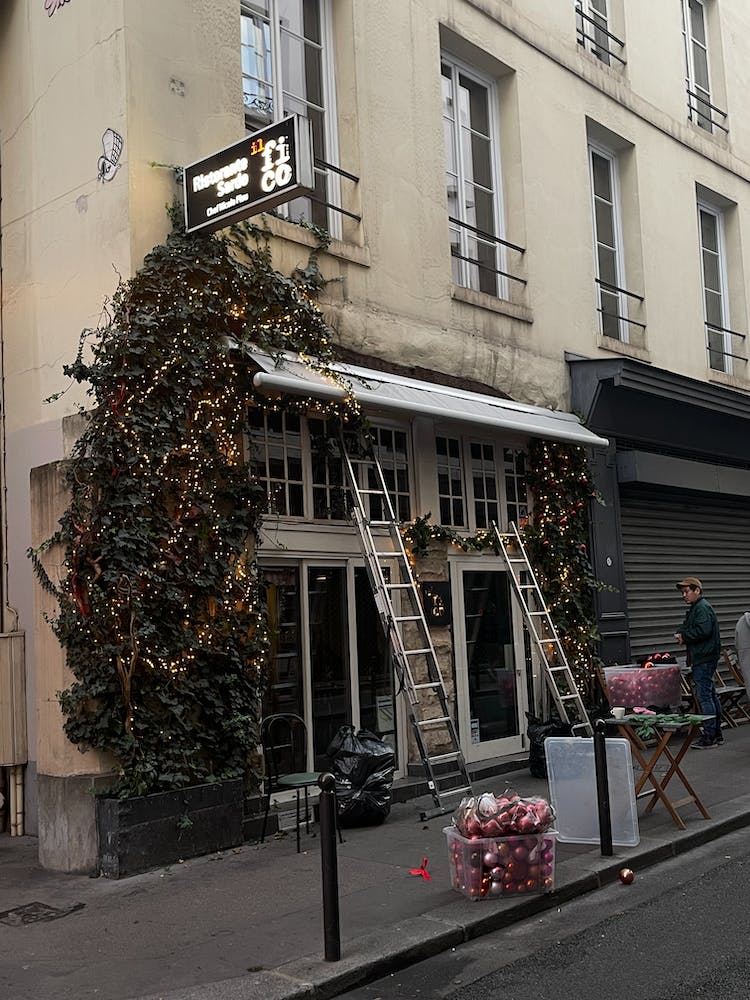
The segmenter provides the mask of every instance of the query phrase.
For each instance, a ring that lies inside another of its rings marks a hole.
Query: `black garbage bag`
[[[354,727],[346,725],[340,728],[327,749],[327,754],[331,761],[331,773],[335,776],[339,821],[342,826],[348,827],[381,824],[389,815],[391,803],[391,790],[395,768],[395,755],[393,749],[371,731],[361,730],[355,733]]]
[[[569,736],[573,733],[571,726],[556,718],[551,718],[547,720],[542,720],[526,712],[528,722],[527,733],[529,740],[530,753],[529,758],[529,768],[533,777],[548,778],[544,741],[549,737]]]

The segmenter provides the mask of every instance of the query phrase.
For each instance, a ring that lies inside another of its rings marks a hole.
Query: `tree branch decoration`
[[[315,367],[333,379],[331,335],[312,296],[322,282],[315,255],[306,268],[287,278],[273,268],[267,232],[244,225],[225,236],[188,236],[178,229],[150,253],[134,278],[119,285],[101,327],[83,332],[77,358],[63,371],[88,389],[87,425],[66,466],[70,502],[55,536],[30,555],[43,587],[54,592],[60,609],[52,623],[75,679],[59,696],[68,738],[83,750],[92,748],[113,753],[120,765],[114,794],[134,796],[243,774],[258,739],[258,723],[268,639],[253,548],[268,504],[264,487],[251,477],[244,453],[250,407],[309,409],[314,400],[267,400],[254,392],[250,353],[256,346],[273,353],[289,350],[316,357]],[[66,575],[58,587],[45,575],[39,555],[54,543],[64,547]],[[357,422],[356,405],[348,400],[323,404],[323,415]]]

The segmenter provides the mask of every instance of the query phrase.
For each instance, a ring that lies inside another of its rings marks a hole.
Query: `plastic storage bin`
[[[549,737],[545,743],[551,804],[554,810],[557,838],[562,842],[599,844],[600,836],[593,739],[574,737]],[[612,838],[613,845],[636,846],[640,840],[631,751],[629,740],[618,738],[607,738],[606,747]]]
[[[488,838],[466,839],[453,827],[445,827],[444,831],[448,846],[451,886],[471,900],[476,900],[533,894],[552,891],[554,884],[555,844],[555,831],[550,831],[540,834],[514,836],[503,838]]]
[[[610,666],[603,669],[608,700],[612,706],[622,706],[626,708],[655,706],[667,708],[676,708],[682,703],[680,666],[675,665],[646,667],[632,667]]]

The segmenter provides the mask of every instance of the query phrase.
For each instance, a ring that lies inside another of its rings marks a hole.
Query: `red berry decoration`
[[[623,884],[628,885],[632,884],[634,880],[635,876],[634,872],[628,868],[624,868],[620,870],[619,875],[620,880]]]

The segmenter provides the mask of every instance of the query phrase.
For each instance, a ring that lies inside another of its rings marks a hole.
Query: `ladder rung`
[[[422,615],[412,615],[410,616],[395,616],[394,620],[398,622],[413,621],[422,621]]]
[[[413,589],[413,585],[410,583],[391,583],[387,582],[383,585],[387,589]]]
[[[451,721],[450,716],[444,716],[442,717],[437,717],[430,719],[421,720],[417,720],[416,724],[419,726],[442,725],[446,723]]]
[[[414,655],[422,655],[433,652],[430,648],[421,648],[417,649],[404,649],[404,654],[409,656]]]
[[[435,756],[428,757],[429,762],[432,764],[437,764],[449,761],[459,760],[460,754],[459,750],[451,752]],[[452,776],[459,774],[462,772],[452,772]],[[444,778],[447,776],[441,773],[440,777]]]
[[[413,687],[415,690],[433,688],[431,689],[439,688],[443,686],[441,681],[432,681],[430,682],[423,682],[418,684],[414,684]]]

